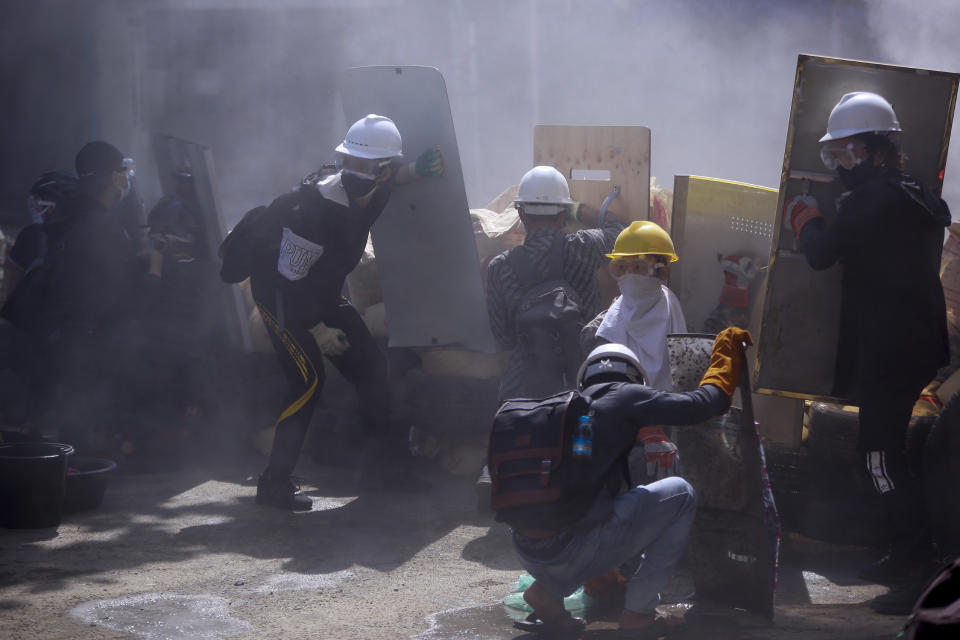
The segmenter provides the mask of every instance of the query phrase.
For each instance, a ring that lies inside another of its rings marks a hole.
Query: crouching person
[[[628,347],[614,343],[598,346],[582,364],[578,377],[578,389],[539,400],[509,400],[500,407],[492,427],[488,460],[492,481],[492,505],[498,519],[512,526],[514,543],[524,568],[536,579],[523,596],[535,612],[525,621],[515,623],[522,630],[567,631],[583,626],[583,621],[568,614],[562,600],[587,581],[617,570],[628,577],[624,608],[619,620],[620,628],[643,637],[657,637],[671,621],[658,617],[659,591],[668,583],[688,541],[697,501],[691,484],[678,477],[669,477],[645,486],[631,487],[626,461],[640,428],[661,424],[696,424],[727,410],[741,372],[743,347],[753,343],[748,332],[728,327],[716,337],[710,366],[697,390],[683,393],[665,393],[646,386],[640,361]]]

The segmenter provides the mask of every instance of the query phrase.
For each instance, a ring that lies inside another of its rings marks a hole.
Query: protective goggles
[[[663,269],[669,260],[667,256],[655,254],[643,254],[643,255],[620,257],[611,260],[611,271],[615,277],[620,277],[628,273],[636,273],[642,275],[647,275],[656,270]]]
[[[37,196],[30,194],[27,199],[27,206],[29,211],[34,218],[43,220],[47,214],[54,209],[56,205],[55,201],[38,198]]]
[[[361,178],[370,179],[376,179],[379,175],[382,168],[390,164],[391,159],[374,158],[372,159],[355,157],[341,153],[338,153],[336,158],[335,165],[337,169],[345,173],[351,174]]]
[[[850,142],[843,143],[827,142],[820,148],[820,156],[823,163],[829,170],[833,171],[840,167],[849,170],[860,164],[863,158],[858,158],[854,151],[854,143]]]
[[[136,174],[135,161],[129,157],[124,157],[121,166],[114,170],[115,173],[125,173],[128,178],[133,178]]]

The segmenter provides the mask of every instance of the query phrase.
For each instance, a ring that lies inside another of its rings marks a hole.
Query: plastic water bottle
[[[573,439],[572,448],[572,454],[575,459],[582,460],[589,460],[592,456],[593,430],[593,415],[592,410],[588,415],[580,416]]]

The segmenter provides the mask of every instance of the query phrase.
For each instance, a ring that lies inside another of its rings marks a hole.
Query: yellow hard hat
[[[668,233],[655,223],[650,221],[634,221],[618,235],[612,253],[606,254],[610,259],[644,255],[664,255],[670,257],[670,263],[678,260],[673,243]]]

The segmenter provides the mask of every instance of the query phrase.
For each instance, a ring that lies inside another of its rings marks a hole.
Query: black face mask
[[[354,200],[362,198],[370,193],[377,185],[376,180],[364,178],[348,173],[341,173],[341,183],[350,199]]]
[[[840,180],[844,187],[848,190],[852,190],[865,183],[879,173],[880,168],[874,164],[872,158],[867,158],[858,165],[848,170],[839,165],[836,169]]]

